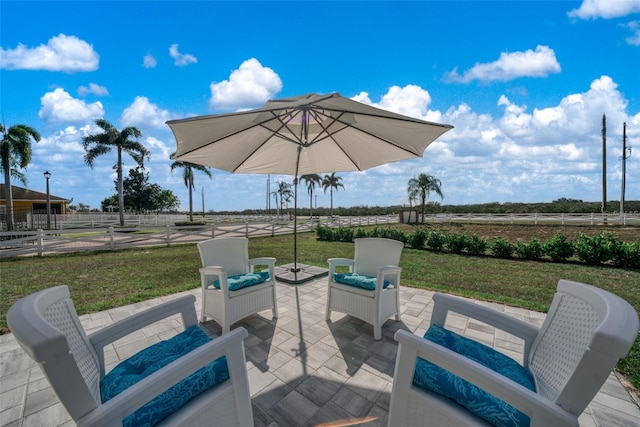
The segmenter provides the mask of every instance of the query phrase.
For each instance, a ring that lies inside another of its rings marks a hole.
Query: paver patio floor
[[[332,314],[330,323],[324,320],[326,296],[326,277],[300,285],[278,284],[279,319],[270,319],[270,310],[250,317],[232,327],[243,326],[250,332],[245,344],[255,426],[314,426],[339,420],[374,416],[375,420],[361,424],[366,427],[386,426],[397,345],[392,337],[397,329],[405,329],[422,336],[428,327],[432,305],[432,292],[404,287],[401,291],[402,321],[389,320],[384,324],[382,341],[373,341],[373,327],[354,318],[337,313]],[[11,334],[0,336],[0,426],[65,426],[74,424],[37,367],[22,351]],[[640,409],[613,373],[580,419],[580,426],[640,426]],[[152,325],[117,342],[106,351],[107,369],[146,346],[171,336],[182,329],[178,316]],[[518,360],[522,360],[522,346],[517,340],[486,325],[460,317],[450,317],[447,327],[493,346]],[[196,307],[200,312],[200,288],[190,291],[80,317],[88,333],[162,301],[191,293],[198,299]],[[542,324],[544,314],[497,304],[480,302],[536,325]],[[218,336],[222,330],[214,321],[203,325],[211,336]]]

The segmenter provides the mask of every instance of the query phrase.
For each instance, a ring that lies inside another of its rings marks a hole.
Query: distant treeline
[[[585,202],[581,200],[562,198],[550,202],[528,203],[500,203],[496,202],[480,204],[456,205],[442,205],[437,202],[429,202],[425,208],[425,214],[436,214],[449,213],[454,214],[467,213],[490,214],[512,214],[521,213],[525,214],[538,213],[601,213],[601,202]],[[359,216],[397,214],[400,212],[409,210],[409,205],[387,207],[373,206],[334,207],[333,214],[340,216]],[[264,209],[249,209],[241,212],[229,211],[215,211],[216,214],[236,214],[253,215],[270,213],[275,214],[276,210],[272,209],[268,212]],[[625,212],[634,213],[640,212],[640,201],[625,201],[624,207]],[[618,213],[620,208],[620,201],[611,201],[606,203],[606,211],[612,213]],[[329,208],[318,207],[313,210],[313,216],[327,216],[331,214]],[[309,207],[298,206],[298,216],[312,215]],[[421,212],[421,206],[412,206],[411,210]],[[280,214],[294,211],[291,206]]]

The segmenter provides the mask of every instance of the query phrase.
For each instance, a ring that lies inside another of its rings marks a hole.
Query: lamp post
[[[46,180],[46,193],[47,199],[46,199],[47,221],[47,229],[50,230],[51,228],[51,208],[50,197],[49,180],[51,176],[51,172],[47,171],[43,173]]]

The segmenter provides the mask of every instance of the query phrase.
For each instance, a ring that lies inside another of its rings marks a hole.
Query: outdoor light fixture
[[[43,173],[46,180],[46,199],[47,221],[47,230],[51,229],[51,208],[50,197],[49,180],[51,176],[51,172],[47,171]]]

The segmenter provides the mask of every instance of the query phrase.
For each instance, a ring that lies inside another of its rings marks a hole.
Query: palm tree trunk
[[[333,218],[333,193],[332,188],[334,187],[331,187],[330,190],[330,199],[331,203],[330,201],[331,207],[331,215]]]
[[[193,184],[191,181],[189,184],[189,221],[192,222],[193,222],[193,194],[192,196],[193,190]]]
[[[117,171],[118,191],[119,216],[119,218],[121,227],[124,227],[125,223],[124,222],[124,205],[123,182],[122,157],[122,151],[120,147],[118,147]]]
[[[12,189],[10,179],[10,165],[7,161],[7,165],[3,165],[4,167],[5,183],[5,194],[6,222],[8,231],[12,231],[14,227],[13,222],[14,224],[13,200],[12,193]]]

